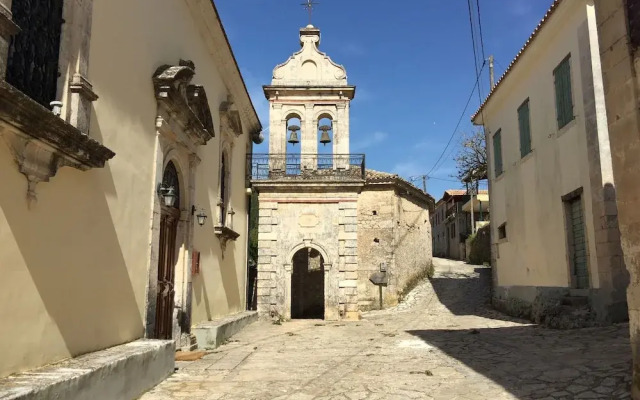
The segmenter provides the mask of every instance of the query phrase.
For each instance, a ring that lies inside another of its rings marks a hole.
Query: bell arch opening
[[[286,136],[287,140],[286,147],[286,175],[299,175],[301,172],[300,164],[301,152],[301,146],[300,142],[301,138],[301,118],[295,114],[291,114],[287,117],[286,124]]]
[[[299,250],[293,255],[292,262],[291,293],[291,319],[324,319],[325,302],[324,283],[325,260],[318,250],[306,247]]]
[[[333,169],[333,147],[334,142],[333,127],[333,120],[331,116],[327,114],[322,114],[318,120],[318,143],[319,141],[318,150],[318,169]]]

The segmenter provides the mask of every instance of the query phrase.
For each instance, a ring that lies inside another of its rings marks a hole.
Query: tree
[[[487,163],[487,156],[485,136],[483,132],[478,130],[474,133],[464,135],[461,144],[461,148],[455,158],[457,166],[457,173],[456,177],[462,182],[466,182],[470,180],[476,181],[486,179],[488,170]]]

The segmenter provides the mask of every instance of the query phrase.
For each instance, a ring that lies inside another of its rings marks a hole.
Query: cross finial
[[[314,6],[319,4],[319,3],[313,0],[306,0],[306,2],[301,4],[308,12],[309,14],[309,23],[311,26],[312,22],[312,15]]]

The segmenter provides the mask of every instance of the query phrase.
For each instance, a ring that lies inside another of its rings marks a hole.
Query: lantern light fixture
[[[208,216],[204,211],[202,208],[201,210],[196,216],[195,214],[198,223],[200,226],[204,226],[205,223]],[[191,215],[194,215],[196,210],[196,206],[192,206],[191,213]]]
[[[168,207],[173,207],[175,203],[177,197],[173,186],[166,187],[161,184],[159,184],[158,191],[157,191],[159,196],[163,199],[164,205]]]

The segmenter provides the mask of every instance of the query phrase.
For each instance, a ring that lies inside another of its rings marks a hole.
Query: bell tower
[[[295,172],[296,168],[295,164],[299,162],[301,171],[308,170],[333,168],[338,169],[348,168],[346,157],[349,153],[349,116],[350,102],[355,96],[355,86],[348,85],[346,71],[344,67],[335,63],[324,53],[319,50],[320,40],[320,30],[311,24],[300,30],[300,50],[292,55],[288,60],[274,69],[271,85],[264,86],[264,93],[270,104],[270,129],[269,152],[270,156],[288,155],[289,173]],[[287,151],[287,143],[299,147],[299,158]],[[274,159],[271,164],[272,168],[278,169],[283,166]]]
[[[358,197],[365,183],[364,154],[349,154],[349,119],[350,103],[355,94],[355,87],[348,84],[346,70],[319,50],[320,30],[310,24],[300,30],[300,49],[285,62],[275,67],[271,84],[263,87],[270,106],[269,154],[251,154],[251,186],[259,195],[257,308],[260,315],[287,319],[294,318],[359,319],[358,289],[357,220]]]

